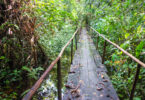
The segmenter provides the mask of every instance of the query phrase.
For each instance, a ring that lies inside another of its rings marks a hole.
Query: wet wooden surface
[[[73,63],[70,70],[67,83],[66,86],[66,91],[63,97],[63,100],[119,100],[115,90],[114,89],[106,73],[107,71],[104,65],[100,63],[102,62],[102,61],[100,56],[98,52],[97,52],[92,40],[88,34],[86,28],[83,28],[81,32],[80,39],[78,45],[78,49],[76,52],[74,56]]]

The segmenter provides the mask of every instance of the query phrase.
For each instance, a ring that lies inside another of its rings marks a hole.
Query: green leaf
[[[129,40],[120,45],[121,48],[126,49],[130,46],[130,41]]]
[[[134,99],[132,100],[141,100],[141,98],[139,97],[134,97]]]
[[[5,59],[5,56],[0,56],[0,60]]]
[[[142,52],[143,48],[145,45],[145,39],[143,42],[142,40],[136,48],[136,55],[138,58],[141,52]]]
[[[13,25],[15,26],[17,30],[19,30],[19,26],[15,24]]]
[[[120,57],[118,55],[114,54],[112,56],[112,61],[115,61],[120,59]]]
[[[21,96],[22,97],[27,93],[28,93],[30,89],[28,89],[22,93]]]
[[[126,40],[128,38],[130,34],[128,33],[126,33],[125,36]]]
[[[138,26],[137,31],[137,33],[141,33],[142,31],[142,26],[140,26],[142,25]]]
[[[31,72],[30,68],[26,66],[23,66],[22,69],[23,70],[30,72]]]

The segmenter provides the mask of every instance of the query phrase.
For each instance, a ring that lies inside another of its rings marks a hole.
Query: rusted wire
[[[32,97],[40,86],[43,81],[47,75],[58,61],[59,61],[62,56],[62,55],[64,52],[64,51],[66,48],[71,42],[77,33],[79,29],[77,29],[70,40],[66,43],[66,44],[62,49],[58,56],[50,65],[42,75],[39,79],[33,86],[28,93],[24,96],[22,100],[31,100]]]
[[[103,35],[98,32],[93,28],[91,26],[92,31],[93,30],[100,36],[105,40],[117,48],[121,51],[128,56],[133,60],[139,64],[143,67],[145,68],[145,64],[141,61],[135,57],[131,54],[129,53],[125,50],[115,43],[114,43],[108,39]]]

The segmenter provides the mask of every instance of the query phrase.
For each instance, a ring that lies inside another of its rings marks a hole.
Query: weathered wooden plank
[[[106,68],[102,63],[102,62],[101,58],[99,54],[96,50],[92,40],[90,36],[87,35],[87,32],[85,28],[83,28],[81,34],[78,46],[78,50],[76,52],[74,56],[73,63],[71,67],[70,72],[68,77],[68,81],[66,85],[66,92],[64,95],[63,100],[119,100],[119,99],[111,83],[109,78],[106,73],[107,72]]]

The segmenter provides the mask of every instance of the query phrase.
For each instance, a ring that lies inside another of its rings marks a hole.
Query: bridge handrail
[[[100,36],[105,40],[117,48],[125,54],[127,55],[133,60],[139,64],[143,67],[145,68],[145,64],[141,61],[128,52],[115,43],[114,43],[108,39],[103,35],[96,31],[94,28],[90,27],[91,29],[95,31],[98,35],[99,36]]]
[[[78,27],[77,29],[74,33],[72,37],[70,39],[65,45],[62,49],[58,56],[49,66],[41,76],[39,79],[33,86],[28,93],[24,96],[22,100],[30,100],[40,86],[43,81],[47,75],[58,61],[59,61],[62,56],[64,52],[64,51],[68,45],[69,45],[76,35],[79,29]]]

